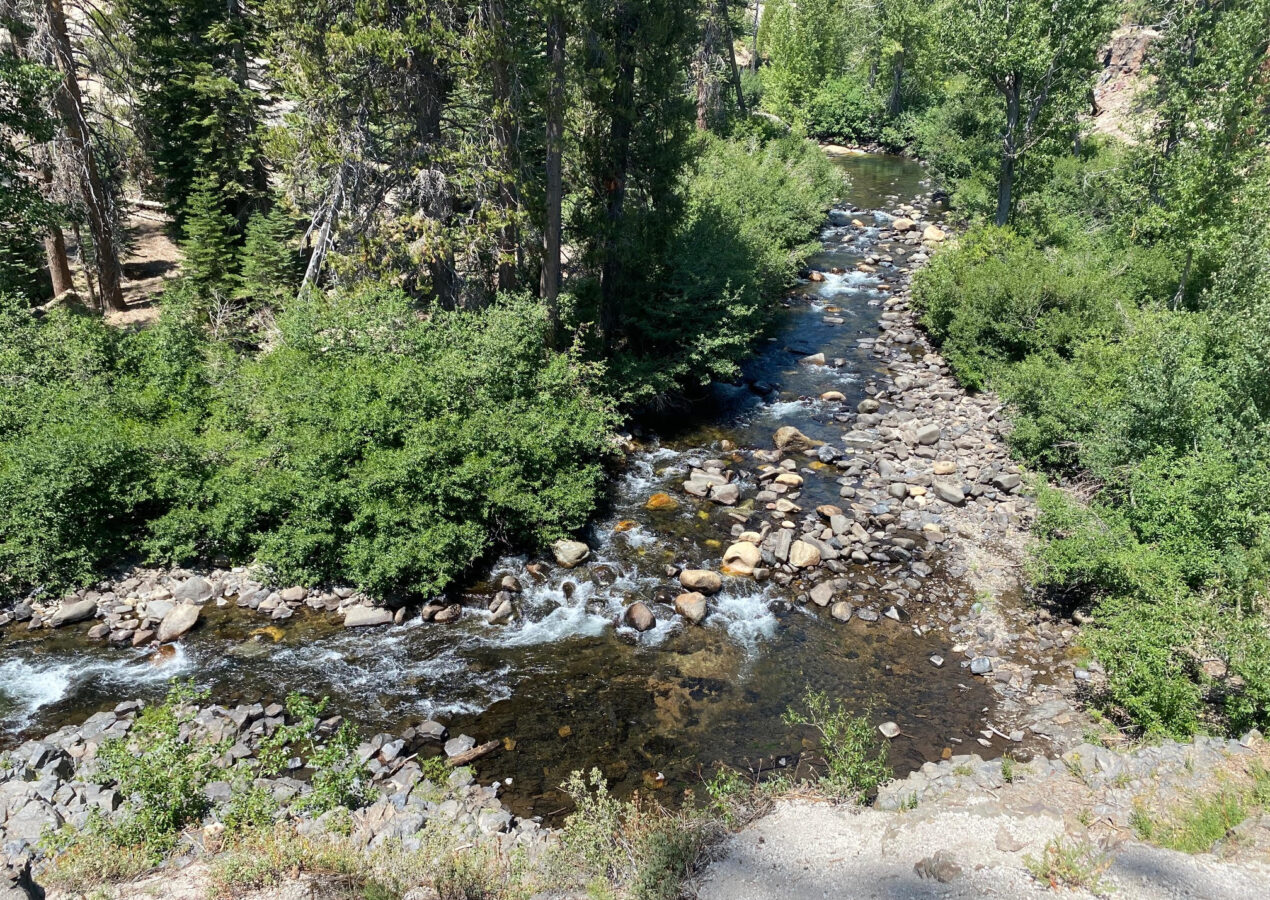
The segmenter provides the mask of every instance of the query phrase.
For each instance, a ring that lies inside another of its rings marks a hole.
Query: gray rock
[[[970,667],[972,673],[978,675],[985,675],[991,672],[993,668],[992,662],[990,658],[981,656],[971,660]]]
[[[941,430],[938,424],[931,423],[920,427],[916,431],[915,436],[917,443],[926,446],[933,445],[939,442],[941,435]]]
[[[345,615],[344,628],[351,628],[375,626],[390,624],[393,620],[393,613],[387,609],[357,605],[349,607]]]
[[[194,576],[181,584],[171,593],[174,600],[195,603],[204,603],[212,597],[214,592],[211,583],[201,576]]]
[[[553,553],[557,563],[561,566],[569,569],[574,568],[587,560],[590,556],[591,550],[586,544],[579,541],[565,540],[558,540],[552,547]]]
[[[945,502],[955,506],[959,506],[965,503],[966,499],[965,495],[959,487],[941,482],[934,482],[932,488],[938,497]]]
[[[444,752],[449,759],[460,755],[472,749],[476,746],[476,739],[468,735],[464,734],[457,737],[447,740],[444,745]]]
[[[156,638],[160,643],[164,643],[176,640],[191,630],[198,621],[201,613],[201,607],[191,604],[182,604],[174,607],[165,615],[157,630]]]
[[[92,617],[96,613],[97,599],[85,599],[63,604],[52,616],[49,621],[51,627],[56,628],[80,622]]]

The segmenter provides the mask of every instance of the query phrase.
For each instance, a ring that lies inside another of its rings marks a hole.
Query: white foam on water
[[[776,401],[763,408],[769,417],[776,419],[781,419],[791,415],[805,414],[813,412],[817,406],[815,402],[799,400],[791,400],[787,401]],[[818,369],[828,367],[812,367]]]
[[[113,659],[76,659],[72,661],[62,657],[37,661],[10,659],[0,664],[0,705],[8,708],[0,728],[10,731],[17,731],[28,725],[40,710],[73,695],[79,687],[92,682],[96,687],[105,684],[119,688],[120,694],[128,694],[137,685],[162,683],[186,673],[193,666],[182,645],[176,644],[173,655],[156,664],[149,660],[149,654],[135,653]]]
[[[854,292],[861,292],[870,291],[881,281],[875,274],[854,270],[850,270],[839,274],[825,273],[823,282],[817,287],[816,292],[821,298],[830,299]]]
[[[714,597],[711,602],[712,610],[706,621],[708,625],[724,628],[730,637],[753,655],[757,653],[761,643],[775,636],[779,622],[770,607],[770,598],[764,589],[740,594],[725,592]]]

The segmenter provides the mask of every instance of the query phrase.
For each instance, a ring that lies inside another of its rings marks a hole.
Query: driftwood
[[[478,745],[469,750],[451,757],[447,761],[448,766],[456,768],[460,766],[465,765],[490,753],[497,749],[500,745],[500,741],[495,740],[484,744]]]

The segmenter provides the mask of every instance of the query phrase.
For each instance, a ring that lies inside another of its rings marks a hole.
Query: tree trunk
[[[1170,308],[1173,312],[1179,309],[1185,297],[1187,285],[1189,280],[1193,262],[1194,249],[1188,246],[1184,267],[1179,279],[1178,286],[1170,302]]]
[[[316,285],[321,273],[333,230],[341,209],[344,197],[344,172],[342,164],[337,171],[333,182],[331,199],[323,217],[323,221],[313,248],[298,294],[302,296],[308,288]]]
[[[75,287],[69,265],[64,234],[59,224],[54,221],[49,221],[44,243],[53,296],[56,297]],[[47,189],[53,179],[53,173],[48,166],[40,166],[40,176]]]
[[[1004,226],[1009,221],[1012,205],[1012,193],[1017,153],[1017,131],[1020,113],[1019,90],[1017,80],[1012,78],[1006,83],[1004,91],[1007,107],[1007,124],[1003,139],[1002,157],[998,190],[998,199],[995,220],[995,225]]]
[[[53,297],[56,297],[74,288],[73,278],[69,266],[64,235],[60,227],[55,223],[48,225],[48,231],[44,240],[46,255],[52,286]]]
[[[547,52],[551,73],[546,113],[546,218],[544,232],[544,256],[541,277],[540,292],[547,306],[548,324],[548,342],[554,346],[559,315],[558,296],[561,285],[561,259],[563,182],[562,170],[564,97],[566,88],[565,31],[564,16],[560,4],[555,4],[547,20]]]
[[[903,51],[895,54],[892,60],[892,85],[887,107],[890,116],[897,116],[901,112],[902,90],[902,81],[905,68]]]
[[[759,0],[755,0],[754,7],[754,14],[752,32],[751,52],[750,67],[751,71],[757,71],[759,66],[758,45],[758,36],[760,24],[760,12],[761,8]]]
[[[74,162],[93,240],[99,288],[104,309],[126,310],[121,287],[121,274],[108,207],[108,198],[101,178],[83,109],[77,74],[61,0],[44,0],[52,39],[55,63],[62,76],[62,85],[56,93],[56,103],[66,134],[78,157]]]
[[[603,243],[603,260],[601,275],[600,329],[607,349],[611,350],[616,341],[621,322],[623,263],[620,239],[630,155],[633,123],[636,112],[634,105],[635,59],[633,43],[636,27],[636,16],[630,0],[619,0],[615,14],[613,58],[616,64],[612,117],[608,142],[609,158],[604,187],[608,194],[606,206],[606,228]]]
[[[518,231],[515,220],[518,208],[518,199],[514,173],[516,169],[514,141],[515,123],[512,107],[513,102],[506,17],[501,0],[487,0],[488,23],[494,48],[491,70],[493,94],[496,106],[492,132],[500,168],[499,187],[500,202],[505,219],[499,230],[498,244],[497,289],[511,292],[515,288],[516,260],[518,248]]]
[[[726,46],[732,79],[737,99],[738,110],[741,116],[745,116],[747,112],[743,91],[736,59],[734,40],[729,15],[728,0],[718,0],[719,15],[722,21],[722,35]]]

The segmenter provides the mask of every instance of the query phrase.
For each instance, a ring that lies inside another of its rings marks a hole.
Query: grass
[[[1109,865],[1108,858],[1087,842],[1073,842],[1057,839],[1048,841],[1040,858],[1029,856],[1024,857],[1025,866],[1035,879],[1054,888],[1083,889],[1095,894],[1106,893],[1101,877]]]
[[[1226,784],[1217,791],[1175,805],[1171,810],[1160,816],[1140,807],[1132,813],[1131,822],[1138,839],[1185,853],[1208,853],[1235,828],[1253,814],[1270,809],[1270,771],[1259,764],[1250,769],[1250,783],[1243,785]]]

